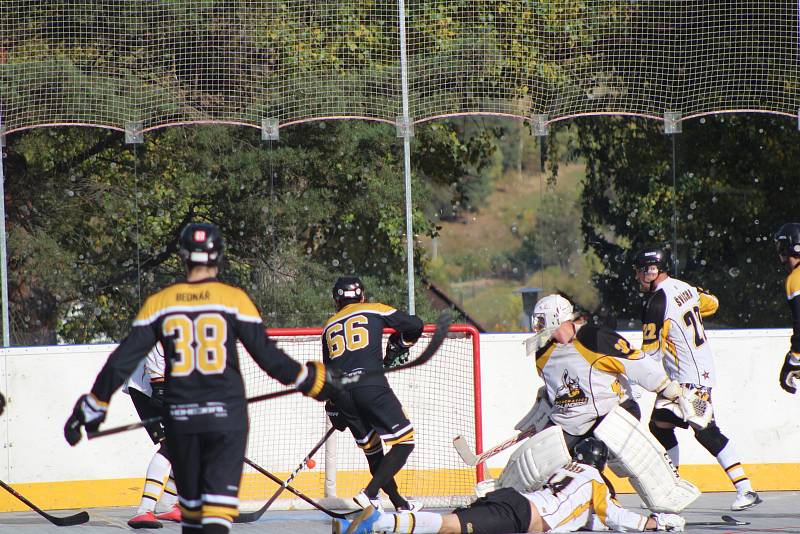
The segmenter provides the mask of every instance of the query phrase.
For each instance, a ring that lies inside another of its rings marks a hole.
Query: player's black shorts
[[[390,387],[369,385],[346,390],[337,398],[336,405],[342,414],[350,430],[360,447],[368,453],[376,447],[378,437],[388,446],[404,443],[413,443],[414,428],[406,415],[399,400]]]
[[[199,521],[201,513],[205,515],[222,515],[230,520],[238,515],[238,495],[248,434],[247,429],[235,431],[220,431],[193,433],[178,433],[172,432],[168,421],[166,426],[167,444],[172,461],[173,473],[181,502],[190,512],[186,515],[194,520]]]
[[[163,415],[163,413],[151,404],[150,397],[138,390],[131,387],[128,391],[138,415],[142,421]],[[164,432],[162,422],[151,423],[144,426],[154,444],[157,444],[164,439]]]
[[[478,499],[470,506],[456,509],[452,512],[459,518],[462,534],[503,534],[527,532],[531,521],[531,509],[530,502],[522,495],[512,488],[503,488],[489,493],[484,497]]]

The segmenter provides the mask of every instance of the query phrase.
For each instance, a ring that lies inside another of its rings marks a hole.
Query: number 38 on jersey
[[[221,374],[225,371],[227,355],[225,345],[227,338],[227,324],[224,318],[216,313],[203,313],[192,319],[188,316],[183,314],[168,315],[163,322],[162,329],[164,336],[172,338],[175,346],[175,354],[170,373],[174,377],[187,376],[196,370],[204,375]]]

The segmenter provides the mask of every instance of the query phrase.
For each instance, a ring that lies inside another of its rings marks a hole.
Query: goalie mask
[[[549,295],[538,301],[534,309],[531,319],[531,325],[534,333],[544,332],[548,331],[551,332],[558,328],[565,321],[572,320],[574,316],[574,311],[572,303],[561,295],[555,294]]]
[[[786,263],[790,257],[800,258],[800,223],[785,223],[778,231],[774,237],[778,254],[782,263]]]
[[[179,245],[178,253],[187,265],[192,266],[200,265],[209,266],[219,266],[222,257],[223,247],[223,239],[220,231],[215,225],[206,223],[190,223],[185,226],[181,232],[179,239]]]
[[[361,302],[364,297],[364,288],[363,284],[359,278],[354,276],[343,276],[338,278],[333,288],[333,297],[335,301],[340,308],[347,304]]]
[[[608,447],[601,441],[593,437],[588,437],[576,444],[574,448],[573,455],[574,460],[580,463],[591,465],[602,472],[606,464],[608,457]]]

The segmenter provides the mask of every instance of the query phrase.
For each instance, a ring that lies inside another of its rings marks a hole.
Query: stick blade
[[[57,526],[71,526],[83,524],[90,520],[90,515],[85,511],[83,511],[78,513],[71,516],[63,517],[57,517],[47,514],[46,518],[52,523]]]
[[[453,439],[453,445],[462,460],[469,466],[476,466],[478,462],[478,458],[471,450],[467,440],[462,436],[460,435]]]

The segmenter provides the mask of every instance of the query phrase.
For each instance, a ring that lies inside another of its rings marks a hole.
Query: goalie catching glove
[[[786,355],[783,365],[780,371],[780,376],[779,380],[781,388],[791,394],[796,393],[797,389],[796,390],[795,380],[800,379],[800,357],[796,356],[790,350]]]
[[[688,384],[682,385],[674,380],[670,380],[663,389],[658,392],[659,396],[656,400],[656,407],[668,409],[690,424],[695,428],[700,429],[705,428],[710,422],[713,416],[713,409],[709,397],[708,391],[704,388]]]
[[[390,368],[407,363],[409,358],[409,352],[410,346],[405,346],[399,333],[394,333],[389,336],[386,347],[385,356],[383,360],[383,364],[384,368]]]
[[[666,513],[656,513],[649,516],[655,520],[656,524],[655,531],[683,531],[686,523],[685,519],[676,514]]]
[[[99,426],[104,420],[106,416],[108,404],[100,401],[91,393],[82,395],[76,403],[71,414],[66,423],[64,429],[65,440],[72,446],[76,445],[82,438],[81,427],[85,427],[88,432],[93,432],[97,431]]]
[[[305,363],[305,367],[298,378],[296,385],[297,389],[304,395],[315,399],[319,401],[325,401],[334,398],[342,388],[340,380],[340,376],[337,372],[327,369],[323,363],[316,361],[310,361]]]

